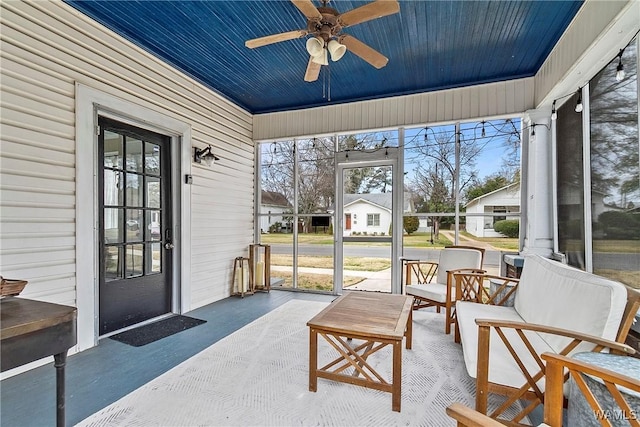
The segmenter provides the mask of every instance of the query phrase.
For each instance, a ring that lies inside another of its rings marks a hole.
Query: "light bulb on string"
[[[576,113],[580,113],[582,112],[584,107],[583,106],[582,102],[581,87],[577,92],[578,98],[576,103],[575,110]]]
[[[622,65],[621,56],[617,67],[616,78],[617,81],[619,82],[623,80],[624,79],[626,75],[623,64]]]

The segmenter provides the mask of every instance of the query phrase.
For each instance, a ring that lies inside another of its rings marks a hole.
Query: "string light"
[[[625,78],[626,74],[624,70],[624,67],[622,63],[622,55],[625,49],[621,49],[618,55],[619,59],[619,62],[617,66],[616,76],[616,80],[619,82],[623,80]]]
[[[484,120],[480,123],[482,123],[481,138],[482,136],[483,138],[486,136],[485,127],[485,122]]]
[[[552,120],[557,120],[556,102],[556,100],[554,100],[552,104],[551,119]]]
[[[576,103],[575,110],[576,113],[580,113],[583,111],[582,96],[581,94],[582,90],[580,87],[577,92],[578,98]]]

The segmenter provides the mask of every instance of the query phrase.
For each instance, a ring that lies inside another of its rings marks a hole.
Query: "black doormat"
[[[186,316],[178,315],[136,328],[109,337],[115,340],[132,346],[139,347],[161,339],[207,322],[205,320],[197,319]]]

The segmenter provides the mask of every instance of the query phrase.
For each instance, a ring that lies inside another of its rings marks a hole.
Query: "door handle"
[[[165,231],[165,241],[166,243],[164,245],[165,249],[170,250],[174,248],[174,244],[172,243],[171,230],[172,229],[168,228]]]

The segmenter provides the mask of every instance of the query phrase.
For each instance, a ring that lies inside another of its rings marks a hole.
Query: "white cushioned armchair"
[[[484,249],[466,246],[448,246],[442,250],[437,263],[426,261],[405,261],[406,271],[405,294],[414,297],[414,309],[435,306],[439,313],[441,308],[445,308],[445,333],[449,334],[455,318],[455,287],[453,274],[463,272],[474,272],[479,273],[483,272],[482,268],[484,255]],[[418,278],[416,284],[412,283],[414,277]]]

